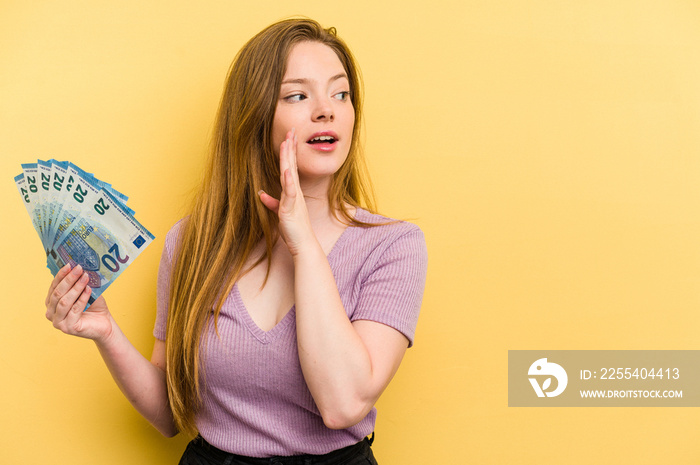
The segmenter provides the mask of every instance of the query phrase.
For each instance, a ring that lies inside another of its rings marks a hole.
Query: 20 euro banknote
[[[89,277],[88,283],[92,291],[89,304],[98,298],[153,240],[154,236],[147,230],[126,210],[122,204],[103,188],[92,206],[94,211],[84,211],[71,224],[63,236],[49,252],[47,264],[54,275],[67,263],[73,267],[80,264]]]
[[[88,275],[92,293],[90,303],[100,296],[152,241],[155,237],[135,219],[133,210],[126,206],[127,197],[107,183],[82,170],[73,163],[51,160],[22,164],[23,172],[14,178],[16,186],[34,226],[42,242],[47,258],[47,266],[54,276],[65,264],[80,265]]]

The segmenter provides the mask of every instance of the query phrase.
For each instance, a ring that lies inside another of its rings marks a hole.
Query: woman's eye
[[[350,92],[348,91],[342,91],[344,92],[339,92],[339,93],[335,95],[335,98],[342,101],[346,101],[349,97],[350,96]]]
[[[292,102],[298,102],[303,100],[306,99],[306,96],[302,94],[293,94],[295,95],[291,95],[284,98],[285,101]]]

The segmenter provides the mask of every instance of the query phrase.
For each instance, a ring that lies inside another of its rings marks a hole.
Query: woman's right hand
[[[84,311],[91,294],[91,288],[87,286],[88,276],[79,265],[71,269],[68,263],[57,273],[51,285],[45,303],[47,308],[46,318],[53,323],[54,327],[65,333],[94,340],[99,343],[108,339],[113,331],[113,322],[105,301],[102,296],[95,300],[86,311]]]

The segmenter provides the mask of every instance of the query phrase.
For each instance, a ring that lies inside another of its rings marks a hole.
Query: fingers
[[[293,205],[293,202],[296,196],[296,192],[297,186],[294,180],[294,176],[291,169],[287,169],[284,173],[284,177],[283,190],[285,195],[289,200],[291,205]]]
[[[294,129],[292,129],[290,137],[289,145],[288,149],[289,165],[289,170],[295,186],[298,190],[299,186],[298,172],[297,161],[297,136]]]
[[[81,266],[77,265],[57,284],[49,295],[47,309],[46,317],[53,322],[56,327],[66,316],[69,311],[77,302],[88,283],[88,274],[84,273]],[[80,310],[84,310],[84,304]]]
[[[282,144],[280,150],[280,167],[282,194],[280,201],[283,206],[288,210],[292,209],[298,192],[300,189],[298,175],[296,154],[297,144],[297,137],[294,128],[287,133],[287,138]]]
[[[71,269],[69,264],[67,264],[58,272],[51,285],[46,301],[47,312],[46,313],[46,318],[53,321],[54,316],[58,302],[71,287],[72,287],[82,274],[82,267],[78,265]]]
[[[279,208],[279,201],[262,190],[259,190],[258,194],[263,204],[270,210],[277,213]]]
[[[49,300],[53,292],[61,281],[66,277],[71,270],[70,264],[66,264],[60,269],[54,278],[50,286],[49,291],[45,300],[45,305],[48,306],[49,304]]]
[[[294,128],[287,133],[285,141],[283,141],[280,147],[280,171],[281,181],[284,181],[284,173],[288,168],[293,174],[297,175],[297,161],[296,157],[297,153],[297,136]]]
[[[291,148],[294,135],[294,129],[293,129],[287,133],[285,140],[281,143],[280,148],[280,182],[284,185],[284,174],[286,170],[291,168],[291,158],[289,152]]]
[[[80,319],[91,295],[91,288],[86,285],[76,301],[69,309],[63,320],[58,323],[54,320],[54,326],[65,332],[69,332],[79,334],[81,329]],[[83,277],[88,278],[86,273]]]
[[[298,177],[296,155],[297,137],[294,128],[287,133],[286,138],[280,145],[280,182],[282,189],[281,197],[279,201],[262,190],[258,191],[258,195],[263,204],[270,210],[279,214],[280,205],[283,204],[287,209],[291,209],[297,193],[300,190]]]

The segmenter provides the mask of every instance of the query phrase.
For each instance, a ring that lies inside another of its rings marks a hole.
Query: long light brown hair
[[[203,371],[200,354],[213,316],[215,329],[219,313],[236,280],[247,271],[243,268],[256,245],[265,240],[266,252],[253,266],[267,259],[268,273],[272,248],[278,238],[276,215],[262,204],[256,193],[261,189],[278,198],[281,192],[279,162],[272,145],[271,129],[288,56],[295,44],[305,41],[320,42],[334,50],[347,73],[355,116],[351,147],[346,161],[334,175],[328,194],[330,208],[342,222],[358,226],[372,226],[351,217],[345,204],[360,206],[375,212],[373,194],[360,144],[362,105],[361,77],[353,56],[334,28],[324,29],[317,22],[307,19],[287,19],[271,25],[252,38],[237,54],[230,69],[216,119],[212,140],[210,157],[202,185],[196,197],[190,214],[182,228],[171,281],[166,343],[167,383],[170,403],[176,425],[180,431],[190,434],[196,433],[194,415],[199,405]]]

